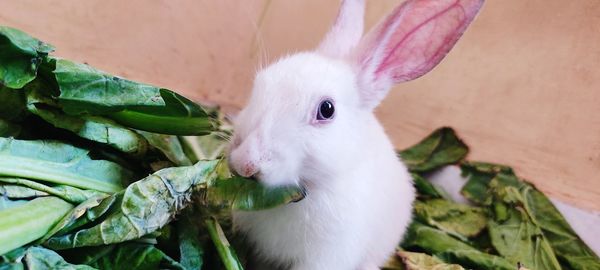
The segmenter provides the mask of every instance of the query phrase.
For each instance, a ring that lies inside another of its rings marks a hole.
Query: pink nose
[[[230,163],[230,167],[238,174],[245,177],[250,177],[258,173],[259,167],[252,157],[251,159],[250,153],[239,148],[234,150],[231,154],[229,159]]]
[[[239,168],[235,168],[236,172],[240,175],[246,177],[250,177],[254,175],[258,172],[258,168],[255,163],[251,162],[252,161],[248,161],[244,163],[243,163],[241,167]]]

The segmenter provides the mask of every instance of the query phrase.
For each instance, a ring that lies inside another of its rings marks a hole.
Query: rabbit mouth
[[[308,190],[306,186],[302,183],[299,184],[299,185],[301,192],[301,196],[299,196],[292,201],[290,202],[292,203],[296,203],[301,201],[305,199],[308,195]]]

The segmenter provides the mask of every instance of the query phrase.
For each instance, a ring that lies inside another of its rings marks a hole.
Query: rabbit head
[[[483,4],[483,0],[408,0],[396,9],[363,38],[364,0],[344,0],[334,25],[316,50],[294,54],[280,59],[259,72],[255,79],[252,94],[246,106],[235,119],[235,133],[230,151],[230,163],[236,172],[244,176],[253,176],[267,185],[284,185],[308,183],[328,178],[356,163],[369,147],[370,133],[365,131],[373,127],[373,110],[381,101],[393,85],[420,77],[436,66],[456,43]]]

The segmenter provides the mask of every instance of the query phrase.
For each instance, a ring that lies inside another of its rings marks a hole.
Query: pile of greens
[[[303,199],[303,191],[290,187],[267,189],[254,181],[231,175],[222,157],[231,133],[231,127],[217,109],[199,105],[169,90],[131,81],[104,73],[89,66],[50,56],[54,47],[15,29],[0,26],[0,269],[201,269],[242,269],[241,265],[224,234],[230,227],[229,212],[234,209],[260,210]]]
[[[231,236],[230,210],[260,210],[298,201],[304,197],[303,191],[293,187],[267,189],[254,181],[231,175],[222,154],[233,130],[218,109],[197,104],[169,90],[131,81],[104,73],[89,66],[50,56],[53,47],[18,30],[0,26],[0,269],[243,269],[248,248]],[[549,200],[531,185],[519,179],[508,166],[463,161],[469,150],[450,128],[441,128],[412,148],[398,152],[413,174],[419,195],[415,208],[415,219],[397,253],[383,269],[517,269],[518,262],[529,269],[600,269],[600,260],[579,238]],[[443,191],[426,180],[429,173],[449,164],[459,163],[468,181],[461,192],[473,205],[458,204],[450,200]]]

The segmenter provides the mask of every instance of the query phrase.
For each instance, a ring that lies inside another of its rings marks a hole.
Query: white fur
[[[282,264],[292,263],[295,269],[356,269],[360,266],[368,267],[382,264],[398,244],[411,218],[411,206],[415,193],[406,167],[399,161],[387,136],[372,112],[360,106],[358,90],[355,81],[355,74],[350,65],[311,53],[301,53],[281,60],[260,73],[257,77],[255,89],[248,105],[236,119],[236,135],[245,137],[241,145],[232,152],[232,159],[242,156],[247,142],[261,141],[264,154],[252,154],[263,157],[260,163],[260,180],[269,185],[300,184],[307,186],[308,196],[300,202],[265,211],[234,213],[235,228],[246,234],[258,253],[265,259]],[[336,115],[331,123],[315,126],[309,124],[315,113],[316,106],[324,95],[335,100]]]
[[[448,5],[463,5],[472,8],[483,0],[433,1],[413,0],[388,17],[377,31],[388,31],[381,34],[376,33],[359,45],[359,37],[362,33],[362,18],[352,18],[363,14],[364,0],[345,0],[335,25],[317,51],[299,53],[281,59],[257,74],[252,94],[248,103],[235,120],[235,133],[229,159],[233,170],[244,176],[254,175],[265,185],[300,185],[307,189],[307,197],[299,202],[264,211],[234,213],[234,228],[244,234],[253,246],[254,253],[265,261],[296,270],[357,270],[376,269],[394,252],[410,221],[415,192],[410,175],[395,153],[394,148],[372,111],[395,81],[392,70],[403,66],[402,62],[381,64],[387,53],[409,52],[415,54],[414,61],[429,62],[431,57],[424,51],[435,49],[427,42],[408,43],[406,48],[392,44],[392,39],[401,45],[402,39],[383,38],[396,31],[409,13],[412,24],[416,20],[430,21],[430,16],[412,7],[444,9]],[[315,120],[318,107],[322,99],[331,99],[335,105],[335,115],[332,120],[324,123]],[[462,32],[449,27],[430,35],[431,39],[448,41],[434,43],[440,46],[453,45]],[[408,65],[406,80],[424,74],[422,65]],[[461,19],[466,15],[459,12],[455,15],[434,17],[442,24]],[[420,33],[427,30],[418,29],[406,33]],[[457,39],[447,38],[447,34],[455,35]],[[383,48],[400,48],[392,50]]]

